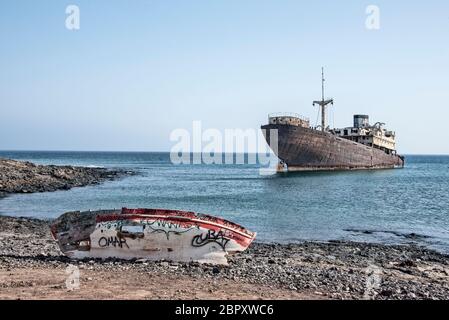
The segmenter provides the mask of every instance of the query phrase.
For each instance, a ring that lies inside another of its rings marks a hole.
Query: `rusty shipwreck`
[[[245,250],[255,238],[256,233],[250,231],[237,224],[218,217],[186,211],[158,209],[130,209],[124,208],[120,210],[107,210],[80,212],[69,212],[62,215],[51,224],[51,231],[62,252],[73,259],[94,258],[108,258],[162,260],[185,262],[196,261],[202,263],[227,264],[226,255]]]
[[[378,122],[370,126],[368,115],[354,115],[354,123],[352,127],[330,129],[326,122],[326,108],[334,103],[334,99],[325,99],[324,90],[324,69],[322,75],[322,100],[314,101],[312,105],[319,105],[321,117],[321,125],[311,128],[309,119],[290,113],[281,113],[269,115],[268,124],[261,127],[267,142],[280,160],[278,171],[312,171],[335,170],[376,169],[396,168],[404,166],[404,158],[396,153],[395,132],[384,128],[384,123]]]

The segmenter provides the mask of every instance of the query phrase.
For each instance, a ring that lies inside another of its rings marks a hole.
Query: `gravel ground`
[[[288,245],[255,243],[246,251],[229,257],[229,266],[216,266],[193,263],[175,263],[164,261],[154,262],[142,260],[124,261],[114,259],[100,260],[72,261],[62,255],[49,233],[49,222],[27,218],[0,217],[0,298],[17,299],[75,298],[80,299],[233,299],[449,299],[449,256],[415,246],[397,246],[344,242],[315,243],[309,242]],[[67,278],[66,269],[70,265],[78,266],[80,273],[80,286],[78,290],[68,290],[65,284]]]

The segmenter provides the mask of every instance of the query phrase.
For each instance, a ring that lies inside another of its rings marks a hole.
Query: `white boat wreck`
[[[52,224],[51,231],[62,252],[71,258],[77,259],[90,258],[108,258],[133,259],[164,260],[184,262],[196,261],[201,263],[222,264],[227,264],[227,255],[245,250],[255,238],[256,234],[235,223],[219,218],[208,215],[176,210],[154,209],[130,209],[124,208],[120,210],[108,210],[80,212],[69,212],[62,215]]]

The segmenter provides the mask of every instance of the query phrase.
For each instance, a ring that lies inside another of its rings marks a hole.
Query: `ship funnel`
[[[354,115],[354,126],[355,128],[359,128],[368,127],[369,125],[369,116],[367,115]]]

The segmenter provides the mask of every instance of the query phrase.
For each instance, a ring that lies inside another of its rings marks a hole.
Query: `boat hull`
[[[95,258],[145,259],[150,260],[164,260],[186,262],[196,261],[202,263],[227,264],[226,256],[231,253],[238,252],[245,250],[257,235],[236,224],[226,220],[208,215],[204,215],[186,211],[155,209],[128,209],[124,208],[120,210],[110,210],[82,212],[70,212],[63,215],[55,221],[51,228],[53,236],[57,241],[63,253],[74,259]]]
[[[270,147],[272,138],[270,135],[271,130],[277,130],[277,134],[278,144],[277,149],[274,150],[279,159],[283,161],[287,166],[287,171],[312,171],[345,170],[383,169],[403,167],[404,161],[401,156],[394,154],[388,154],[382,150],[368,146],[335,136],[333,134],[299,126],[283,125],[266,125],[261,128]]]

